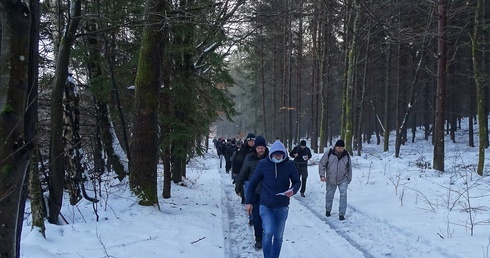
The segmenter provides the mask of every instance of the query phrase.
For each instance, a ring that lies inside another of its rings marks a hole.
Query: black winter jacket
[[[269,150],[267,147],[264,154],[262,157],[258,157],[257,153],[256,153],[255,149],[251,150],[253,151],[245,157],[244,162],[240,170],[240,172],[236,181],[235,182],[235,190],[237,194],[242,193],[244,193],[243,186],[245,181],[249,181],[252,176],[259,161],[260,160],[267,157],[269,154]],[[256,194],[260,194],[260,184],[255,191]]]

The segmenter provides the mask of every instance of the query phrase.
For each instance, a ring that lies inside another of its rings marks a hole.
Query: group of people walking
[[[266,139],[262,136],[256,136],[252,133],[248,133],[243,143],[236,140],[234,151],[230,158],[230,167],[236,194],[240,196],[249,216],[248,223],[254,227],[255,242],[254,247],[263,250],[264,257],[279,257],[282,245],[286,219],[288,215],[290,199],[294,194],[300,192],[301,196],[305,198],[306,184],[308,173],[308,160],[312,158],[311,150],[305,145],[307,141],[303,140],[289,152],[280,140],[276,139],[269,149]],[[352,179],[352,168],[349,154],[345,149],[345,143],[339,139],[334,147],[324,154],[319,163],[319,174],[321,182],[326,182],[325,215],[330,218],[335,192],[338,187],[340,193],[339,214],[339,220],[345,220],[345,215],[347,204],[347,188]],[[293,159],[289,159],[288,154]]]

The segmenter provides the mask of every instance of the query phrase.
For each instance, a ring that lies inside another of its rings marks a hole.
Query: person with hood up
[[[259,161],[251,179],[250,180],[246,195],[246,209],[249,214],[258,207],[252,205],[252,199],[250,195],[254,192],[260,182],[261,183],[259,206],[259,210],[262,221],[263,232],[262,241],[263,253],[265,258],[275,258],[279,257],[282,245],[285,226],[289,208],[290,198],[299,191],[300,185],[300,180],[297,168],[293,161],[289,160],[287,150],[280,141],[276,141],[271,145],[268,157]]]
[[[347,195],[348,185],[352,179],[352,168],[349,154],[345,149],[345,144],[343,140],[338,140],[333,148],[323,155],[319,163],[319,173],[321,182],[326,182],[326,202],[325,206],[326,210],[326,216],[330,218],[335,192],[338,187],[340,193],[339,204],[339,220],[345,220],[345,216],[347,205]]]

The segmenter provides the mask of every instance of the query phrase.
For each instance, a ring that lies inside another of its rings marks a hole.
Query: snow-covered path
[[[281,257],[285,258],[308,257],[332,257],[339,258],[362,257],[372,258],[385,257],[422,257],[439,258],[458,257],[445,250],[433,245],[428,241],[424,240],[424,236],[416,235],[408,230],[390,224],[389,220],[370,216],[365,214],[356,207],[349,205],[345,221],[339,221],[337,216],[338,200],[336,195],[331,217],[324,217],[324,187],[317,177],[317,166],[309,166],[310,174],[307,187],[307,194],[305,198],[296,195],[291,199],[290,209],[285,231]],[[263,257],[261,251],[256,251],[253,247],[253,227],[247,225],[248,220],[244,209],[244,205],[240,203],[240,198],[234,193],[234,186],[231,182],[230,176],[221,169],[219,173],[222,180],[222,202],[224,214],[225,233],[225,256],[233,258],[244,257]]]
[[[305,198],[296,195],[292,198],[284,236],[281,258],[324,258],[350,258],[354,257],[379,258],[391,257],[398,258],[467,258],[490,258],[490,223],[488,189],[490,177],[479,178],[457,165],[452,172],[441,174],[429,169],[419,169],[411,160],[431,159],[419,153],[426,153],[423,145],[416,148],[414,157],[394,159],[388,154],[377,154],[352,157],[353,179],[349,187],[346,221],[338,221],[338,198],[335,199],[331,217],[324,217],[325,184],[319,181],[317,163],[322,154],[315,154],[311,160]],[[29,218],[24,221],[21,249],[21,258],[76,258],[80,257],[155,258],[202,257],[231,258],[262,258],[262,252],[254,249],[253,227],[249,226],[244,207],[236,194],[229,174],[219,167],[219,161],[215,152],[211,151],[202,157],[193,159],[188,166],[187,179],[180,184],[172,184],[172,198],[160,200],[160,207],[139,206],[127,182],[105,185],[96,211],[99,221],[94,215],[94,204],[85,200],[74,206],[64,203],[62,212],[71,224],[60,226],[46,223],[46,237],[31,228],[33,221]],[[158,187],[160,193],[163,187],[162,170],[160,170]],[[468,152],[468,156],[474,157],[474,153]]]
[[[316,257],[311,255],[311,250],[325,248],[332,257],[362,257],[362,253],[351,247],[351,244],[333,230],[329,228],[319,215],[305,207],[298,200],[292,200],[286,227],[281,257]],[[261,250],[256,251],[253,247],[254,243],[253,227],[248,225],[248,218],[244,209],[244,205],[240,203],[240,198],[234,193],[234,185],[230,184],[229,176],[224,171],[220,173],[222,177],[223,208],[227,214],[224,218],[229,218],[229,224],[225,223],[225,229],[230,230],[225,232],[226,244],[227,248],[226,253],[227,257],[240,258],[245,257],[250,258],[263,257]]]

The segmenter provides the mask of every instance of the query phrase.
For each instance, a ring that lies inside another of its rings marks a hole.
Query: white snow
[[[319,180],[317,163],[322,154],[314,154],[310,164],[305,198],[295,195],[291,201],[281,254],[282,258],[315,257],[343,258],[362,257],[425,257],[429,258],[466,257],[490,258],[490,181],[488,176],[490,165],[490,151],[486,150],[485,177],[480,177],[476,173],[478,150],[467,146],[467,132],[465,127],[457,133],[456,144],[446,138],[446,172],[440,173],[431,169],[433,146],[418,133],[414,144],[410,141],[401,147],[401,158],[394,158],[392,143],[388,153],[382,153],[382,145],[364,144],[362,156],[352,156],[354,178],[349,187],[346,221],[338,221],[338,195],[337,191],[331,217],[325,217],[324,203],[325,185]],[[160,198],[160,208],[139,206],[135,197],[129,193],[127,181],[119,184],[106,184],[101,201],[96,206],[100,219],[97,223],[92,204],[85,200],[74,206],[69,206],[67,197],[61,212],[71,224],[63,226],[46,224],[46,240],[35,230],[31,231],[31,217],[25,220],[21,246],[21,258],[137,257],[180,257],[263,257],[262,252],[253,248],[253,227],[249,226],[244,207],[236,194],[229,175],[219,168],[219,161],[214,150],[210,150],[204,157],[193,159],[188,168],[187,186],[172,185],[172,198],[166,199]],[[163,184],[160,172],[159,193]]]

